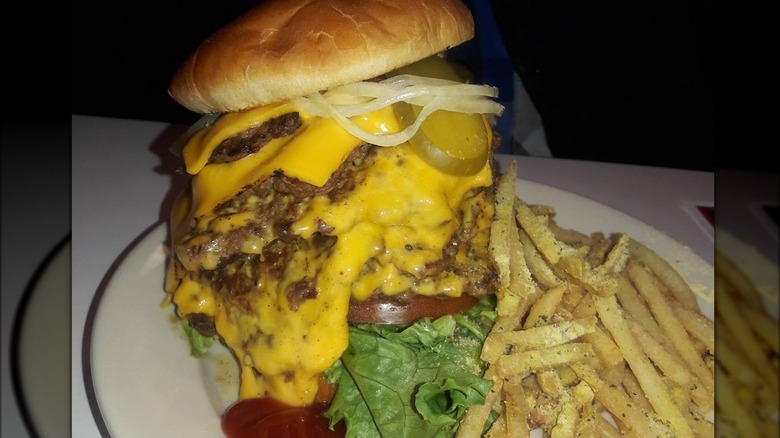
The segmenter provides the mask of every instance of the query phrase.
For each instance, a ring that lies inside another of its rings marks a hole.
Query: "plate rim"
[[[17,404],[19,413],[26,430],[34,437],[51,438],[42,434],[47,428],[41,425],[46,416],[46,412],[40,412],[41,407],[35,407],[33,401],[35,397],[30,395],[31,390],[27,382],[26,373],[21,365],[24,360],[23,347],[27,339],[33,300],[41,295],[44,282],[53,274],[53,270],[59,267],[58,263],[72,265],[72,233],[68,232],[65,236],[58,241],[48,252],[44,258],[38,265],[26,284],[20,300],[15,311],[11,328],[9,360],[13,397]],[[66,287],[68,298],[71,294],[71,282],[69,277]],[[70,355],[67,359],[68,367],[63,369],[70,369]],[[66,385],[70,388],[70,374]],[[70,431],[70,421],[66,429]],[[70,324],[67,328],[70,334]]]

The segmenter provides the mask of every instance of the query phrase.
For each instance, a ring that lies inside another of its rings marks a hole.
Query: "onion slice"
[[[505,107],[490,99],[497,96],[497,88],[484,85],[467,84],[455,81],[406,74],[402,74],[378,82],[362,81],[335,88],[323,93],[315,93],[291,100],[293,104],[313,115],[333,118],[349,133],[368,143],[384,147],[395,146],[408,141],[416,134],[427,117],[436,111],[441,110],[470,114],[500,115]],[[414,121],[398,133],[377,135],[367,132],[351,121],[350,117],[368,113],[400,102],[405,102],[422,108]]]

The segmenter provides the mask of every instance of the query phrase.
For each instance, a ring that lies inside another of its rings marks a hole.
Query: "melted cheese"
[[[226,138],[257,126],[274,117],[297,110],[289,104],[274,104],[241,112],[225,114],[210,127],[200,131],[191,138],[183,150],[183,156],[188,173],[194,174],[193,182],[194,206],[193,217],[199,217],[211,211],[214,207],[238,194],[243,188],[268,177],[279,169],[287,175],[321,187],[353,149],[363,142],[348,133],[332,118],[313,117],[302,111],[297,111],[301,116],[304,125],[293,135],[272,140],[257,152],[234,162],[217,164],[206,164],[214,149]],[[374,134],[400,131],[400,126],[390,106],[375,112],[352,118],[362,129]]]
[[[271,396],[293,405],[304,405],[312,402],[317,391],[319,375],[339,359],[348,343],[347,313],[350,299],[364,300],[376,291],[390,295],[408,290],[429,263],[439,260],[444,246],[459,227],[459,205],[470,189],[492,185],[492,171],[489,163],[477,174],[465,177],[448,175],[428,166],[406,143],[395,147],[378,149],[374,164],[368,168],[366,176],[348,196],[335,200],[325,196],[314,196],[303,216],[290,227],[293,233],[306,238],[311,237],[323,222],[333,229],[328,234],[337,237],[335,245],[321,254],[304,251],[295,252],[287,264],[281,281],[260,276],[256,281],[264,286],[264,292],[249,294],[248,309],[239,308],[198,280],[198,272],[182,272],[182,279],[172,293],[178,314],[203,313],[214,317],[218,333],[236,355],[241,367],[240,398]],[[192,182],[192,194],[180,200],[171,221],[173,236],[182,236],[184,228],[195,225],[202,216],[207,217],[217,205],[278,170],[316,185],[322,185],[361,141],[347,133],[333,120],[302,115],[304,125],[295,136],[272,141],[257,152],[232,163],[206,164],[218,140],[290,109],[287,104],[252,111],[233,117],[225,116],[211,127],[211,131],[194,138],[183,151],[188,169],[199,169]],[[356,120],[364,129],[376,132],[395,132],[401,129],[390,108],[361,117]],[[291,283],[301,279],[316,279],[317,296],[303,300],[296,309],[291,308],[286,292]],[[420,287],[422,293],[459,296],[463,289],[462,280],[453,275],[443,279],[438,288]],[[241,225],[251,218],[242,213],[220,219],[219,228],[226,230]]]

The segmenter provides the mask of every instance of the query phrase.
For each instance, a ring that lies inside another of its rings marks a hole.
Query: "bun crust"
[[[474,36],[474,23],[469,10],[458,0],[266,0],[206,39],[178,70],[170,83],[169,94],[184,107],[199,113],[232,112],[305,95],[352,82],[370,79],[467,41]]]

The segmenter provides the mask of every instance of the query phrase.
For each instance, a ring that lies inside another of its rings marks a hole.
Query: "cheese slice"
[[[241,369],[240,398],[271,396],[292,405],[305,405],[314,401],[320,375],[337,361],[348,344],[347,316],[350,299],[363,300],[378,290],[390,296],[410,289],[426,267],[442,258],[442,250],[471,208],[461,206],[470,189],[489,186],[493,183],[491,163],[472,176],[453,176],[431,167],[417,155],[407,142],[396,147],[378,148],[364,176],[348,195],[334,199],[320,194],[307,201],[305,212],[289,227],[292,234],[309,240],[326,223],[329,235],[338,238],[327,252],[296,251],[285,265],[283,277],[253,279],[264,287],[262,293],[248,293],[246,308],[238,308],[205,281],[202,269],[215,269],[209,265],[195,271],[179,270],[183,278],[170,292],[180,317],[201,312],[214,318],[218,334],[237,356]],[[202,223],[219,232],[242,226],[253,218],[245,212],[214,218],[214,208],[277,171],[321,187],[361,141],[347,132],[334,119],[314,117],[299,111],[304,125],[292,136],[271,141],[258,151],[231,163],[215,164],[207,161],[221,139],[294,109],[287,103],[222,117],[206,131],[192,138],[183,151],[188,171],[194,171],[191,193],[181,198],[172,218],[172,235],[179,238]],[[373,133],[397,132],[401,129],[391,107],[352,119],[362,128]],[[317,294],[292,307],[286,294],[292,282],[303,279],[314,280]],[[451,275],[433,287],[418,286],[419,293],[459,296],[464,290],[463,280]],[[377,267],[367,273],[368,265]]]

